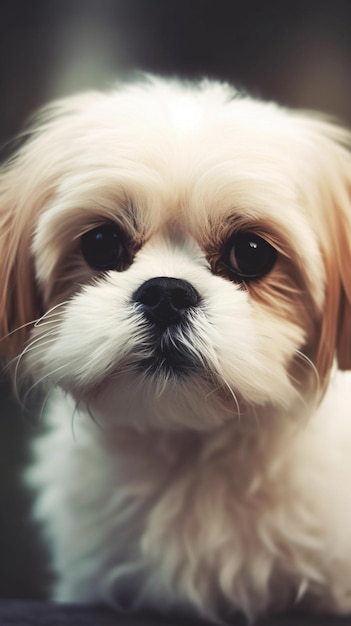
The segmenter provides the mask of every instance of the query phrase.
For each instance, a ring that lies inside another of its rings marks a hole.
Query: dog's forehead
[[[291,173],[294,155],[299,149],[299,137],[301,130],[294,116],[276,106],[251,100],[239,98],[229,102],[214,102],[187,93],[178,98],[153,101],[153,106],[143,106],[142,96],[137,111],[128,109],[128,100],[121,106],[113,107],[113,98],[100,111],[100,107],[78,119],[76,123],[82,127],[75,140],[77,159],[81,161],[82,166],[99,168],[109,166],[119,168],[129,168],[131,172],[136,168],[154,170],[162,177],[168,177],[167,186],[171,188],[170,181],[174,180],[178,189],[180,182],[193,179],[217,170],[218,174],[225,173],[227,168],[229,174],[261,177],[269,174],[272,164],[282,172]]]
[[[208,214],[225,215],[235,212],[248,214],[254,218],[281,216],[293,204],[298,205],[296,181],[300,178],[296,169],[302,157],[300,136],[303,132],[294,116],[276,106],[240,96],[226,86],[211,83],[194,90],[161,82],[148,90],[138,87],[106,94],[86,103],[79,100],[73,117],[58,116],[43,138],[40,153],[46,153],[46,171],[52,161],[51,179],[57,178],[55,197],[63,207],[98,211],[101,204],[118,211],[126,204],[126,199],[144,214],[144,222],[151,214],[153,223],[166,220],[194,222],[197,217],[203,220]]]
[[[77,115],[74,138],[66,137],[73,129],[58,128],[66,149],[63,173],[58,179],[54,196],[37,222],[34,251],[38,252],[50,243],[52,249],[56,249],[62,232],[62,244],[72,236],[79,237],[79,229],[86,230],[88,224],[104,218],[115,219],[139,232],[141,243],[157,233],[173,230],[191,236],[200,244],[237,219],[245,219],[248,226],[263,222],[272,224],[293,240],[302,259],[313,251],[317,258],[317,245],[300,200],[297,168],[304,157],[300,139],[301,130],[294,117],[274,105],[263,104],[247,98],[237,98],[230,101],[221,92],[212,97],[192,93],[166,94],[161,98],[136,92],[128,98],[111,96],[95,107]]]
[[[197,209],[204,214],[209,211],[238,211],[282,213],[297,195],[295,166],[297,162],[292,153],[297,151],[297,131],[287,115],[281,113],[279,109],[246,99],[211,104],[188,94],[184,97],[160,103],[156,100],[153,106],[140,107],[137,113],[113,106],[113,99],[103,109],[77,120],[82,125],[74,141],[67,141],[67,161],[70,167],[58,182],[57,196],[65,196],[81,206],[86,196],[101,198],[115,194],[117,207],[121,204],[118,199],[123,195],[136,205],[142,205],[147,212],[150,198],[155,218],[155,207],[160,204],[162,219],[184,220]]]
[[[37,166],[38,176],[47,175],[54,193],[43,209],[58,207],[58,222],[73,212],[85,212],[87,219],[93,214],[109,212],[110,217],[122,215],[126,207],[133,206],[144,230],[158,228],[166,221],[180,224],[187,228],[199,230],[199,224],[206,224],[208,218],[222,220],[234,214],[245,215],[254,220],[263,219],[299,221],[304,211],[299,196],[304,166],[309,157],[305,145],[305,133],[296,116],[272,104],[262,103],[238,94],[225,85],[208,84],[200,89],[186,89],[181,86],[165,84],[161,82],[148,89],[139,87],[74,102],[75,112],[57,116],[36,143],[36,155],[45,155],[45,169],[41,159]]]

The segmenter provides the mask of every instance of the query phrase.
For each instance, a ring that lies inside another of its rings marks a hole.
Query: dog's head
[[[90,93],[60,101],[45,111],[27,143],[3,170],[0,181],[0,308],[2,344],[6,355],[37,380],[68,390],[99,419],[162,427],[187,426],[202,429],[244,415],[259,416],[261,410],[292,412],[297,405],[318,399],[326,386],[335,354],[342,369],[351,367],[351,247],[350,158],[344,144],[350,141],[347,133],[328,123],[241,96],[227,86],[206,82],[194,87],[155,79],[106,94]]]

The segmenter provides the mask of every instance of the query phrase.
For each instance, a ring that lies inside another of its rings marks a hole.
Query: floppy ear
[[[75,143],[74,139],[84,133],[85,123],[84,112],[90,110],[97,100],[105,98],[102,94],[89,92],[54,102],[40,111],[33,124],[25,134],[26,142],[18,152],[0,172],[0,354],[11,359],[20,352],[30,332],[30,322],[36,320],[41,313],[41,305],[35,282],[34,262],[31,251],[32,238],[38,216],[53,197],[59,180],[69,169],[69,161],[75,158]],[[79,118],[83,111],[83,132],[79,125]]]
[[[31,240],[33,223],[31,218],[33,197],[28,199],[28,207],[23,201],[23,186],[24,182],[20,165],[14,160],[0,175],[0,354],[9,359],[19,354],[28,336],[30,329],[29,321],[36,319],[39,314],[39,304],[36,296],[33,263],[31,256]]]
[[[349,214],[343,230],[340,229],[339,245],[340,263],[341,294],[339,312],[339,326],[337,340],[337,353],[339,368],[346,370],[351,369],[351,218]],[[349,213],[351,213],[351,203],[349,206]]]
[[[351,369],[351,158],[350,154],[344,147],[336,144],[332,145],[329,137],[329,149],[327,157],[329,164],[324,174],[321,197],[320,243],[325,262],[326,274],[326,292],[317,358],[317,366],[322,382],[327,377],[336,354],[338,367],[343,370]],[[350,136],[339,129],[333,129],[339,141],[351,145]],[[327,126],[328,133],[333,132],[332,127]]]

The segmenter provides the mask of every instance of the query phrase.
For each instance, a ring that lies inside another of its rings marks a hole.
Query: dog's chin
[[[92,418],[100,425],[108,430],[123,427],[130,427],[138,429],[182,430],[187,429],[202,431],[214,428],[228,421],[238,414],[238,402],[220,392],[221,385],[192,357],[181,351],[164,350],[157,350],[152,356],[146,357],[125,368],[110,375],[98,385],[83,393],[83,403],[87,408]]]

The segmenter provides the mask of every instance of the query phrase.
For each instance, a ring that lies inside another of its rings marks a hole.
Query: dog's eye
[[[243,232],[235,235],[231,240],[227,250],[227,264],[235,278],[242,279],[255,279],[260,278],[266,274],[273,268],[277,255],[275,248],[259,236],[248,232]]]
[[[81,250],[84,257],[89,266],[94,269],[99,271],[115,269],[120,272],[130,264],[130,256],[125,242],[125,238],[121,230],[116,224],[111,223],[107,223],[96,227],[82,235],[81,240]]]

